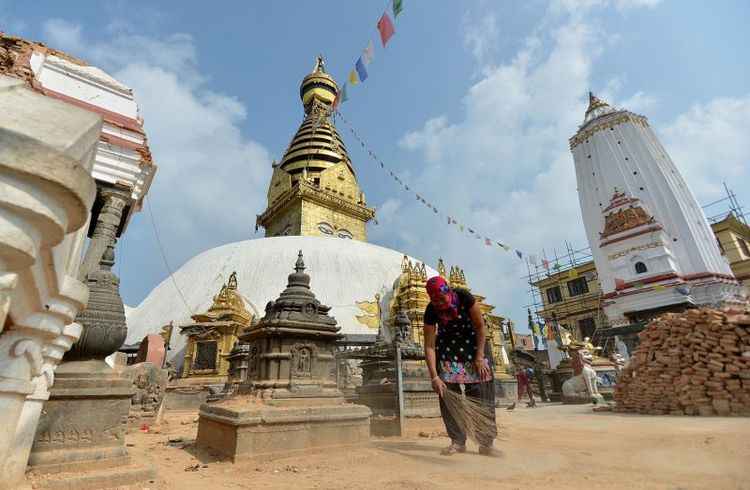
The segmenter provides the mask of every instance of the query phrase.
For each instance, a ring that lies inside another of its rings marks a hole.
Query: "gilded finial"
[[[589,105],[586,111],[587,115],[593,111],[599,108],[604,107],[609,105],[604,101],[596,96],[589,90]]]
[[[326,73],[325,66],[325,62],[323,57],[320,53],[316,58],[316,62],[313,71],[313,73]]]
[[[446,276],[446,270],[444,262],[442,258],[439,258],[438,263],[437,269],[439,274],[442,278]]]

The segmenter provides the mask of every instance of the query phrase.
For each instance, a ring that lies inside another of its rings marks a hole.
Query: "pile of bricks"
[[[640,344],[621,374],[615,389],[616,411],[661,415],[739,415],[750,416],[750,309],[735,307],[721,310],[706,308],[689,310],[682,313],[668,313],[654,320],[640,334]]]

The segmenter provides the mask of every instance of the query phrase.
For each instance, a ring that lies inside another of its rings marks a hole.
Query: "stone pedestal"
[[[374,419],[381,417],[390,417],[397,416],[398,411],[397,386],[395,378],[395,371],[392,359],[379,359],[375,360],[365,360],[361,363],[363,371],[363,385],[356,389],[358,402],[369,407],[373,412]],[[438,394],[433,391],[426,368],[421,361],[408,360],[402,361],[403,377],[404,415],[408,417],[440,417]],[[373,426],[373,434],[382,435],[376,430]]]
[[[241,459],[269,460],[279,457],[307,454],[312,450],[322,450],[337,447],[361,445],[370,441],[370,410],[366,407],[334,400],[318,401],[319,405],[310,399],[302,405],[298,403],[258,404],[248,400],[241,400],[201,406],[197,440],[199,445],[213,450],[234,462]]]
[[[56,472],[87,469],[92,465],[110,466],[129,462],[124,442],[131,397],[134,391],[130,380],[117,374],[101,360],[65,362],[58,368],[55,385],[50,393],[50,398],[40,419],[29,463],[36,472]]]
[[[99,488],[101,475],[96,473],[105,469],[120,485],[137,483],[144,479],[153,478],[155,469],[131,466],[124,440],[133,389],[132,380],[108,366],[104,359],[120,347],[126,336],[124,309],[119,293],[119,280],[111,271],[114,260],[114,244],[109,244],[102,255],[98,269],[88,273],[87,280],[90,294],[88,307],[76,317],[84,328],[78,340],[67,353],[57,372],[57,381],[43,410],[29,461],[34,473],[59,473],[54,480],[46,479],[40,482],[42,488],[53,488],[63,482],[71,488]]]
[[[509,405],[518,401],[518,387],[517,380],[513,377],[507,374],[499,375],[496,374],[495,382],[496,406],[500,406]]]
[[[166,388],[164,402],[166,411],[198,411],[201,405],[206,402],[210,392],[209,388],[199,380],[194,380],[198,383],[190,383],[183,379],[176,379],[169,383]]]
[[[111,486],[129,484],[156,478],[155,467],[132,465],[124,443],[133,388],[130,380],[114,371],[101,360],[64,362],[58,370],[55,384],[40,419],[29,462],[32,479],[40,475],[56,475],[41,479],[36,488],[54,489],[59,488],[73,488],[77,490],[107,488]]]

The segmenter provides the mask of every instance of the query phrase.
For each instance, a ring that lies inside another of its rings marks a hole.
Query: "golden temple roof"
[[[331,113],[332,105],[338,93],[338,87],[335,81],[325,70],[325,61],[319,56],[312,72],[303,79],[300,88],[300,95],[305,113],[305,117],[297,132],[294,136],[280,163],[281,168],[291,174],[301,173],[305,170],[315,172],[324,170],[344,161],[354,174],[352,164],[343,141],[331,120]]]
[[[601,107],[608,106],[609,104],[597,97],[591,92],[589,92],[589,105],[586,111],[586,115],[597,109]]]
[[[584,120],[584,124],[603,115],[608,114],[615,111],[608,103],[601,99],[597,97],[591,92],[589,92],[589,105],[585,113]]]
[[[242,298],[237,290],[238,286],[235,271],[230,276],[228,282],[222,286],[221,290],[213,299],[213,303],[209,309],[204,313],[191,316],[195,322],[233,321],[249,325],[253,315],[248,311]]]

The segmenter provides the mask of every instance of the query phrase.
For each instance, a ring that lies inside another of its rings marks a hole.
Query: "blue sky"
[[[512,2],[407,0],[396,25],[397,33],[385,51],[379,46],[375,24],[387,2],[153,2],[125,1],[79,2],[0,2],[0,30],[41,41],[96,64],[135,88],[159,172],[149,195],[172,269],[212,246],[254,237],[255,215],[264,209],[271,159],[280,158],[303,117],[298,95],[299,82],[312,67],[316,53],[325,54],[329,71],[341,82],[371,38],[377,50],[367,83],[354,87],[342,111],[384,161],[437,206],[492,237],[529,252],[564,248],[563,241],[586,245],[575,186],[574,166],[566,143],[582,119],[589,89],[613,103],[647,116],[701,203],[721,198],[721,182],[727,180],[743,204],[750,204],[750,65],[748,61],[750,3],[744,1],[574,0]],[[525,323],[526,286],[520,278],[525,269],[516,257],[458,234],[396,186],[355,144],[344,125],[340,126],[370,204],[378,207],[379,225],[370,227],[370,241],[418,256],[434,266],[439,256],[464,268],[471,285],[520,325]],[[136,306],[167,274],[155,242],[147,212],[137,214],[119,247],[118,263],[123,299]]]

